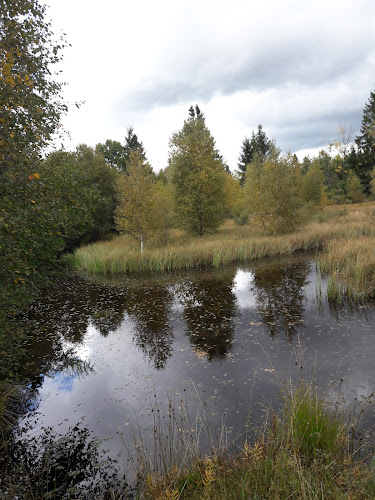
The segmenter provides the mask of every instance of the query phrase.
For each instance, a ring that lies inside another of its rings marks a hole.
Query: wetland
[[[375,336],[373,304],[333,303],[325,300],[326,278],[318,273],[313,255],[304,254],[213,269],[112,277],[65,274],[44,289],[42,295],[18,319],[30,332],[27,343],[30,398],[27,413],[20,424],[20,432],[33,440],[48,429],[61,436],[67,435],[78,425],[96,438],[104,455],[119,472],[129,476],[137,433],[141,430],[145,446],[152,450],[155,410],[164,416],[173,408],[174,414],[184,415],[187,409],[193,425],[189,432],[198,434],[203,453],[208,451],[209,442],[197,426],[196,415],[208,424],[215,439],[242,443],[255,426],[263,425],[270,408],[279,409],[283,385],[290,380],[296,382],[303,377],[315,381],[320,392],[330,400],[341,400],[357,409],[368,401],[375,389]],[[368,404],[364,424],[368,430],[374,424],[374,413]]]

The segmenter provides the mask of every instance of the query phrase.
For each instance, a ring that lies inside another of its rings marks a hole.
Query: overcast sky
[[[324,147],[336,137],[340,124],[359,130],[364,106],[375,87],[375,2],[371,0],[309,0],[266,0],[260,1],[224,0],[47,0],[55,31],[63,30],[72,46],[64,51],[63,78],[68,84],[65,90],[66,99],[71,103],[85,101],[79,110],[73,105],[64,123],[71,136],[71,141],[66,141],[66,149],[72,149],[81,142],[91,145],[111,139],[123,142],[127,129],[131,124],[147,150],[147,157],[156,171],[167,166],[169,137],[181,127],[191,104],[198,104],[205,115],[207,125],[215,139],[220,152],[234,172],[243,139],[261,124],[268,137],[273,138],[283,151],[290,150],[302,156],[305,150]]]

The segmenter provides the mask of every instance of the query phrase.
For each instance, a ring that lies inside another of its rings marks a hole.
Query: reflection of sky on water
[[[233,282],[233,291],[236,297],[238,304],[241,309],[249,309],[254,308],[256,304],[255,300],[254,295],[250,293],[250,289],[254,279],[254,273],[251,271],[247,271],[239,268],[236,272]]]
[[[45,307],[49,312],[50,328],[63,331],[60,321],[69,322],[69,308],[73,310],[73,320],[80,313],[80,330],[71,324],[68,345],[74,345],[77,358],[90,362],[96,372],[87,375],[67,377],[55,372],[53,377],[45,376],[40,392],[42,400],[38,426],[56,426],[60,432],[82,420],[96,436],[109,439],[112,456],[124,451],[123,443],[117,432],[123,433],[123,438],[128,444],[133,441],[131,429],[138,425],[152,430],[153,420],[150,409],[156,398],[161,405],[166,404],[168,392],[177,410],[181,403],[181,396],[189,392],[189,408],[192,416],[206,407],[221,423],[224,413],[227,426],[242,430],[250,415],[253,420],[259,421],[264,413],[260,403],[277,406],[285,381],[303,376],[315,378],[321,390],[333,396],[344,390],[347,398],[353,400],[356,395],[368,395],[375,388],[375,351],[374,326],[371,308],[329,308],[328,304],[317,301],[316,293],[318,284],[314,265],[301,259],[285,259],[272,266],[262,262],[246,267],[166,275],[155,279],[139,277],[105,285],[76,280],[70,287],[78,292],[69,305],[69,295],[54,296],[38,306],[42,319]],[[58,316],[64,303],[64,317]]]
[[[54,378],[53,383],[56,387],[57,385],[56,391],[64,391],[71,392],[73,389],[73,384],[75,379],[77,379],[77,376],[66,376],[62,373],[57,373]]]

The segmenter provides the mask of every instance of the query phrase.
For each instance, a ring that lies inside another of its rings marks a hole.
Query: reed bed
[[[329,274],[327,290],[329,299],[340,301],[346,298],[350,299],[361,300],[375,296],[375,238],[372,236],[353,239],[349,239],[345,241],[339,240],[334,240],[328,243],[324,253],[319,258],[318,263],[321,271]]]
[[[337,287],[343,294],[343,283],[348,279],[346,293],[355,291],[358,296],[369,295],[374,293],[373,269],[369,263],[375,261],[371,249],[371,241],[375,244],[375,206],[373,202],[354,205],[326,207],[314,215],[312,222],[292,233],[275,236],[263,236],[255,226],[236,226],[230,219],[214,234],[203,237],[193,237],[177,230],[170,230],[166,242],[151,240],[141,254],[137,243],[126,236],[120,236],[110,241],[96,243],[77,249],[74,254],[66,257],[67,262],[77,270],[98,274],[136,273],[143,272],[180,270],[211,266],[215,267],[238,262],[246,262],[256,259],[292,254],[296,252],[323,250],[323,254],[327,253],[327,258],[319,260],[321,269],[332,274],[331,288]],[[339,262],[341,267],[335,266]]]

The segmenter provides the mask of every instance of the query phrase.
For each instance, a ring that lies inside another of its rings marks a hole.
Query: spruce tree
[[[360,134],[355,141],[358,147],[357,164],[356,172],[366,192],[368,193],[372,190],[370,186],[371,180],[371,173],[375,163],[375,91],[370,93],[370,97],[368,102],[365,106],[363,112],[362,125],[360,130]]]
[[[252,132],[251,140],[247,137],[243,140],[241,152],[239,157],[238,168],[238,172],[241,184],[243,185],[245,181],[246,171],[247,167],[253,160],[256,153],[258,154],[260,160],[263,161],[265,160],[270,152],[272,145],[272,141],[268,139],[265,133],[262,128],[262,124],[259,124],[257,133]]]

